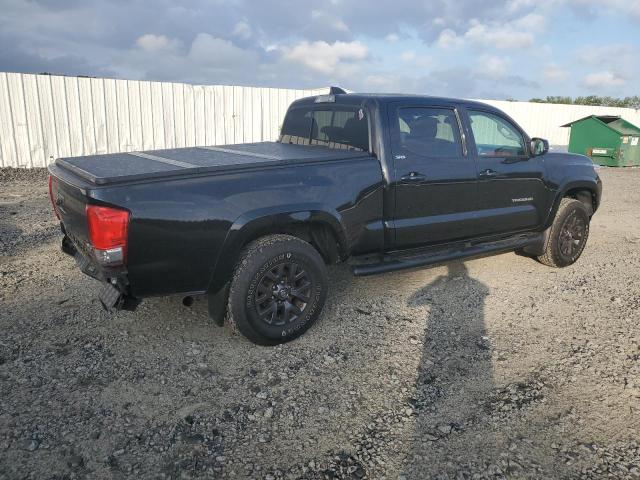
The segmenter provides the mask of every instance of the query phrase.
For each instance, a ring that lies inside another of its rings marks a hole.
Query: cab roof
[[[396,102],[405,102],[409,100],[421,105],[444,106],[451,105],[475,107],[480,107],[486,110],[490,110],[500,112],[498,109],[488,104],[476,101],[461,99],[413,94],[379,93],[332,93],[328,94],[312,96],[299,99],[293,102],[291,106],[300,106],[323,103],[332,104],[355,105],[361,105],[368,100],[372,100],[381,105]]]

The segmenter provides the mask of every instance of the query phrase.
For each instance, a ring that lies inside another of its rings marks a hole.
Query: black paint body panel
[[[369,154],[283,144],[283,150],[305,151],[301,159],[287,159],[288,165],[282,165],[279,161],[263,160],[251,168],[235,169],[235,164],[225,172],[181,172],[177,176],[131,181],[118,180],[102,187],[76,176],[57,163],[50,168],[51,173],[59,179],[57,188],[64,191],[64,195],[76,199],[73,214],[62,218],[70,233],[87,242],[84,202],[118,206],[130,211],[127,271],[132,295],[138,297],[184,292],[216,291],[226,283],[242,246],[256,232],[291,223],[320,222],[331,225],[345,251],[356,254],[382,250],[382,197],[383,183],[379,162]]]
[[[379,254],[482,237],[513,235],[524,232],[543,232],[549,225],[563,195],[575,188],[592,192],[596,209],[600,198],[601,184],[590,160],[580,155],[553,153],[513,161],[507,158],[480,159],[476,155],[465,108],[471,105],[511,119],[495,108],[483,104],[452,99],[413,96],[336,94],[335,102],[365,109],[369,123],[371,153],[269,142],[213,148],[187,148],[143,152],[146,157],[127,154],[98,155],[57,160],[49,169],[55,180],[54,195],[63,195],[70,211],[61,218],[67,231],[80,242],[87,242],[84,204],[90,203],[116,206],[130,211],[127,275],[131,295],[136,297],[191,292],[217,292],[228,282],[242,247],[257,236],[294,224],[323,224],[333,231],[341,257]],[[391,124],[393,107],[403,105],[455,108],[466,143],[466,150],[449,169],[446,162],[435,163],[420,157],[395,159]],[[425,173],[428,181],[407,185],[401,178],[416,167]],[[499,173],[497,177],[485,181],[476,174],[488,165]],[[293,107],[314,104],[314,97],[294,102]],[[533,200],[514,203],[511,199],[519,197]]]

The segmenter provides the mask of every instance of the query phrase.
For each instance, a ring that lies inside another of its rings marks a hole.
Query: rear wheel
[[[575,263],[584,250],[588,238],[590,218],[588,210],[582,202],[571,198],[563,198],[551,228],[545,249],[545,253],[541,256],[537,257],[540,262],[546,265],[556,267],[564,267]]]
[[[254,343],[265,345],[272,345],[289,341],[301,335],[317,320],[323,308],[327,292],[327,270],[320,254],[309,244],[295,237],[286,235],[268,235],[253,242],[244,249],[236,266],[230,290],[227,310],[228,320],[236,329]]]

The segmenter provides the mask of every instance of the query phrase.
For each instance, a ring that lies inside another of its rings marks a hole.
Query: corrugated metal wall
[[[287,107],[294,99],[327,92],[327,89],[315,90],[278,89],[231,86],[209,86],[156,82],[7,73],[0,72],[0,166],[27,167],[42,167],[58,157],[126,151],[275,140]],[[505,111],[521,124],[530,135],[547,138],[552,145],[568,145],[569,130],[559,126],[591,114],[619,115],[636,125],[640,125],[640,114],[637,110],[616,108],[541,104],[524,102],[484,101]]]
[[[27,167],[43,167],[58,157],[127,151],[157,149],[201,145],[216,145],[277,139],[281,122],[290,103],[297,98],[325,93],[328,89],[304,90],[243,87],[235,86],[207,86],[171,83],[8,73],[0,73],[0,166]]]
[[[617,115],[636,125],[640,125],[640,111],[635,109],[607,107],[599,107],[575,105],[547,104],[524,102],[517,102],[486,100],[479,100],[501,109],[517,121],[531,137],[539,137],[547,139],[551,145],[562,146],[568,146],[570,128],[562,128],[559,126],[590,115]]]

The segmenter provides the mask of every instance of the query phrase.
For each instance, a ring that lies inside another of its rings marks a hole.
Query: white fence
[[[55,158],[82,155],[203,145],[242,143],[276,139],[286,110],[294,99],[325,93],[328,89],[304,90],[243,87],[235,86],[207,86],[171,83],[8,73],[0,73],[0,166],[27,167],[44,167]]]
[[[209,86],[156,82],[7,73],[0,72],[0,166],[27,167],[42,167],[59,157],[126,151],[275,140],[288,105],[295,99],[327,92],[327,90],[302,90],[223,86]],[[569,130],[559,126],[591,114],[619,115],[636,125],[640,125],[640,114],[637,110],[616,108],[541,104],[523,102],[485,101],[504,110],[523,126],[530,135],[547,138],[552,145],[568,145]]]
[[[559,127],[572,121],[591,115],[612,115],[619,116],[636,125],[640,126],[640,111],[636,109],[624,108],[553,104],[546,104],[526,102],[518,102],[487,100],[480,100],[502,110],[516,120],[530,136],[544,138],[548,140],[551,145],[562,146],[568,146],[570,129]]]

